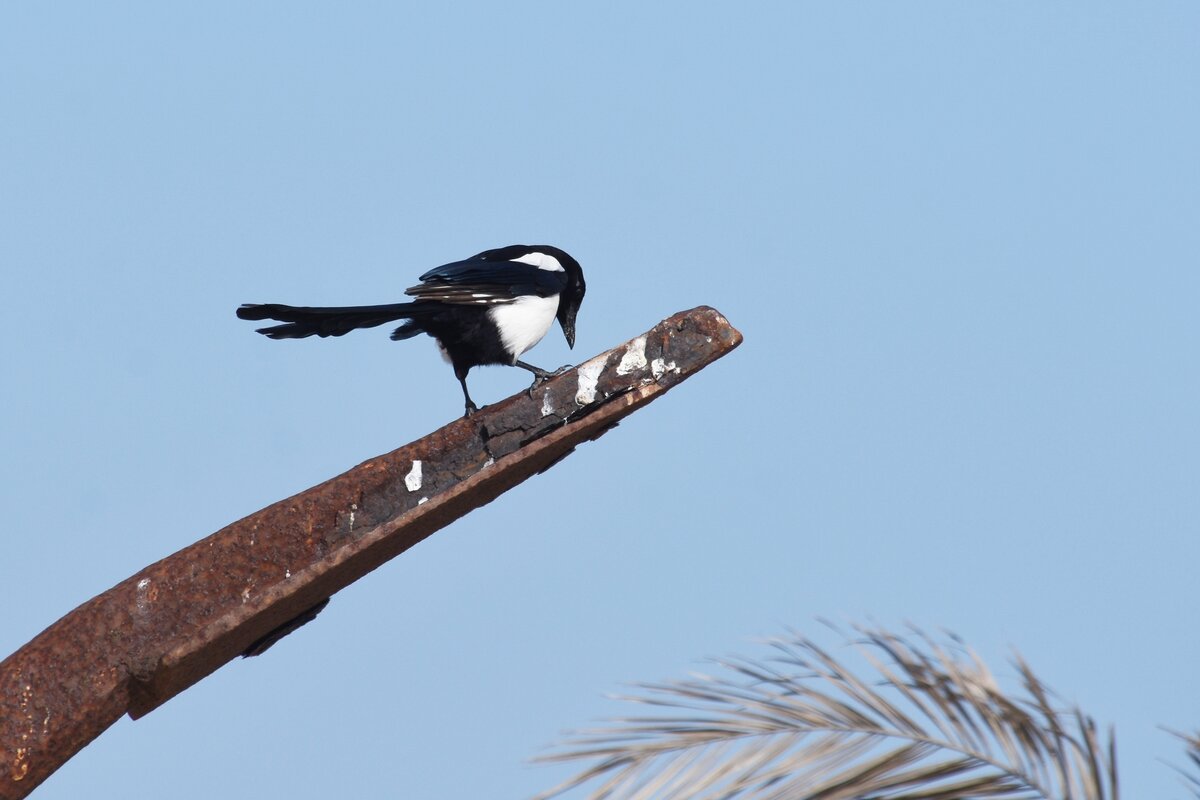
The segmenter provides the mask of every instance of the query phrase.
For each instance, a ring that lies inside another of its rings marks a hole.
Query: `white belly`
[[[548,331],[553,323],[559,307],[559,295],[544,298],[535,296],[524,296],[511,303],[493,306],[488,312],[499,329],[502,342],[514,361],[540,341]]]

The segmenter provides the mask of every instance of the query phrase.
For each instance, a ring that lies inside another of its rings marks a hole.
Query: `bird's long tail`
[[[346,307],[297,307],[279,304],[246,304],[237,309],[237,317],[247,320],[274,320],[285,324],[261,328],[256,331],[273,339],[303,338],[315,335],[320,337],[341,336],[355,329],[374,327],[401,319],[410,320],[393,334],[393,338],[407,338],[423,331],[419,321],[425,310],[421,303],[399,303],[383,305]]]

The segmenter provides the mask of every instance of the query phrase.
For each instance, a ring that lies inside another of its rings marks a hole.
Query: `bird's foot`
[[[535,390],[548,380],[561,375],[574,368],[572,365],[565,365],[552,372],[540,369],[534,372],[535,376],[534,380],[527,390],[528,397],[532,398]]]
[[[541,381],[545,381],[555,374],[539,368],[529,365],[525,367],[535,375],[536,380]]]
[[[547,371],[522,361],[516,361],[513,365],[523,368],[535,375],[535,379],[527,391],[529,397],[532,398],[534,390],[546,381],[554,377],[561,375],[567,371],[573,369],[573,365],[565,365],[552,372]]]
[[[479,411],[479,408],[472,402],[468,401],[465,405],[465,409],[464,418],[468,418]]]

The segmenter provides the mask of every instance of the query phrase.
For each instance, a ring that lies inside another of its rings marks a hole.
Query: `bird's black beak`
[[[571,309],[559,320],[569,347],[572,350],[575,342],[575,328],[576,310]]]

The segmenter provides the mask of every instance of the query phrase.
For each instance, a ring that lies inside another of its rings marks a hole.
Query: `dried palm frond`
[[[1200,732],[1186,734],[1174,731],[1168,731],[1184,742],[1188,758],[1191,763],[1191,769],[1178,769],[1185,784],[1193,796],[1200,798]]]
[[[966,798],[1117,800],[1117,781],[1112,733],[1102,742],[1093,720],[1077,708],[1063,710],[1022,659],[1014,662],[1025,691],[1017,697],[1002,693],[986,666],[954,637],[945,646],[916,630],[907,639],[882,629],[860,628],[852,650],[864,659],[863,678],[809,638],[793,635],[772,641],[774,658],[717,660],[726,677],[697,676],[678,682],[637,685],[641,693],[621,699],[670,710],[662,715],[616,719],[606,727],[578,732],[538,762],[591,761],[592,765],[538,798],[544,800],[590,783],[592,800],[654,798],[658,800],[790,800],[794,799],[951,800]]]

